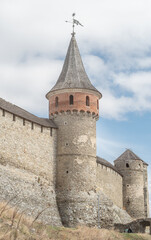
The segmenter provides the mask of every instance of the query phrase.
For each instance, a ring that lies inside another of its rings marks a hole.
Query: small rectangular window
[[[55,99],[55,107],[58,107],[59,98],[57,96]]]
[[[5,116],[5,110],[2,110],[2,116]]]
[[[32,131],[34,128],[34,123],[32,121],[31,126]]]
[[[13,113],[13,121],[17,120],[16,119],[16,117]]]
[[[89,96],[86,96],[86,106],[90,106],[90,101]]]
[[[41,126],[41,134],[43,131],[43,126]]]
[[[97,109],[99,109],[99,100],[97,100]]]
[[[50,136],[52,136],[52,128],[50,128]]]
[[[23,126],[25,126],[25,119],[23,119]]]
[[[70,95],[69,98],[69,104],[72,105],[74,104],[74,99],[73,95]]]

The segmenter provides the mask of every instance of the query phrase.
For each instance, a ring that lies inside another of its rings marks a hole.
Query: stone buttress
[[[56,84],[46,96],[49,101],[49,115],[51,119],[53,119],[58,128],[57,153],[57,168],[56,179],[57,201],[58,206],[62,221],[65,226],[74,226],[78,224],[86,224],[91,226],[96,225],[97,217],[97,205],[96,182],[96,121],[99,116],[99,100],[102,96],[100,92],[92,85],[85,71],[78,48],[74,35],[72,36],[62,71]]]

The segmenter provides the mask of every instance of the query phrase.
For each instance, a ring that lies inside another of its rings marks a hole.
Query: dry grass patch
[[[151,240],[151,236],[142,234],[130,234],[124,233],[122,234],[113,230],[101,229],[85,227],[71,228],[58,227],[54,227],[40,223],[36,222],[35,219],[38,220],[38,216],[34,219],[27,217],[24,212],[20,212],[17,207],[12,207],[7,203],[0,203],[0,240]]]

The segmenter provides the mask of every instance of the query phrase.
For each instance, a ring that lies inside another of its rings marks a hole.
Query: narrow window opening
[[[126,162],[126,167],[129,168],[129,164],[127,163]]]
[[[68,173],[68,171],[65,172]]]
[[[32,121],[31,126],[32,131],[34,128],[34,123]]]
[[[23,119],[23,126],[25,126],[25,119]]]
[[[58,107],[58,102],[59,100],[57,96],[55,99],[55,107]]]
[[[89,96],[86,96],[86,106],[90,106],[90,103]]]
[[[13,121],[17,120],[16,119],[16,117],[13,113]]]
[[[41,126],[41,134],[43,131],[43,126]]]
[[[99,109],[99,100],[97,100],[97,109]]]
[[[70,95],[69,97],[69,101],[70,105],[73,105],[74,101],[73,95]]]
[[[50,136],[52,136],[52,128],[50,128]]]
[[[3,116],[5,116],[5,110],[3,110],[2,115]]]

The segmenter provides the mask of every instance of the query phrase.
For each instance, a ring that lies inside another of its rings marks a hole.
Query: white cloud
[[[103,91],[103,97],[101,101],[100,106],[101,115],[106,118],[109,118],[119,120],[123,120],[127,118],[125,116],[127,112],[133,111],[132,106],[133,100],[130,98],[122,96],[118,98],[116,97],[108,90],[109,91]]]
[[[132,98],[131,96],[132,101],[132,105],[131,106],[133,111],[151,111],[151,90],[150,92],[151,86],[151,72],[136,72],[138,73],[126,74],[120,74],[115,77],[114,82],[116,84],[122,88],[126,91],[132,93]]]
[[[105,73],[108,71],[107,65],[105,63],[101,58],[95,55],[84,55],[83,60],[85,67],[86,68],[88,73],[92,74],[92,77],[95,73],[95,77],[99,78],[100,74]]]
[[[120,74],[116,76],[114,81],[115,83],[115,84],[119,85],[126,90],[133,92],[136,95],[140,94],[138,95],[144,96],[151,97],[151,91],[150,93],[151,83],[151,72],[136,72],[138,73],[124,74]]]
[[[151,57],[142,57],[144,58],[137,59],[137,63],[139,67],[140,68],[149,69],[147,68],[151,69]]]
[[[125,148],[126,144],[114,140],[110,138],[108,138],[98,137],[97,140],[97,147],[98,145],[97,151],[98,156],[100,156],[106,159],[112,163],[113,165],[113,160],[115,160],[121,153],[125,151]]]
[[[46,93],[50,90],[55,83],[58,77],[58,71],[61,71],[62,61],[51,61],[48,59],[38,58],[40,59],[31,59],[25,64],[23,63],[11,65],[10,66],[5,64],[1,65],[0,72],[0,81],[1,85],[0,90],[0,96],[8,101],[20,106],[20,107],[24,108],[33,113],[41,115],[48,115],[48,110],[47,101],[45,98]]]
[[[30,0],[25,1],[21,0],[14,0],[13,2],[9,0],[2,0],[0,3],[0,30],[1,34],[0,57],[0,68],[1,96],[13,100],[14,93],[16,89],[22,96],[22,106],[27,107],[31,111],[43,114],[43,108],[31,103],[38,101],[36,91],[41,98],[44,91],[41,90],[44,88],[48,91],[59,76],[61,63],[66,53],[69,41],[72,25],[65,23],[65,19],[70,20],[73,11],[77,13],[76,17],[83,23],[84,28],[77,26],[76,29],[78,42],[88,74],[93,83],[103,94],[101,113],[104,117],[117,119],[121,120],[126,118],[126,114],[130,111],[151,111],[150,88],[150,72],[141,72],[141,68],[150,68],[151,64],[150,50],[151,44],[151,34],[150,30],[151,24],[151,17],[150,12],[151,2],[147,0],[136,0],[130,1],[118,0],[112,1],[110,0],[96,1],[77,0],[73,10],[73,0],[64,0],[66,1],[57,0],[53,3],[48,0]]]

